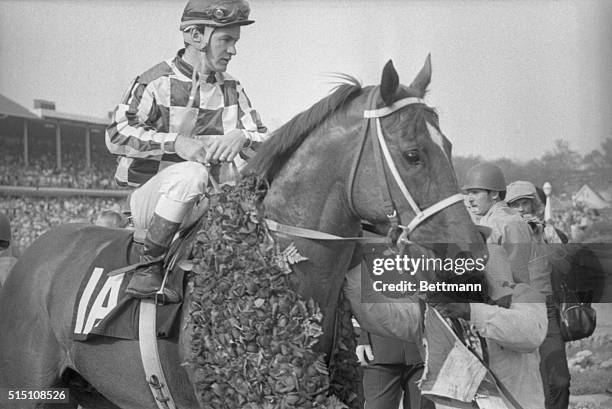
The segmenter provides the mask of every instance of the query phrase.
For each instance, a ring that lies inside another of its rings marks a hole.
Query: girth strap
[[[158,408],[161,409],[177,409],[169,389],[162,368],[157,346],[156,317],[156,304],[154,300],[150,299],[143,299],[140,301],[139,324],[139,343],[142,361],[146,378],[146,381],[150,388]]]

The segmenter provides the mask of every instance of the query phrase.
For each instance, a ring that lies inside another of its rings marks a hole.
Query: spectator
[[[417,346],[414,342],[402,341],[368,332],[362,329],[356,351],[358,359],[363,368],[363,382],[365,405],[368,409],[377,409],[398,408],[401,401],[403,408],[422,409],[434,409],[434,403],[422,397],[416,384],[423,372],[423,364]]]
[[[527,284],[514,282],[512,272],[499,253],[503,253],[503,246],[489,245],[490,261],[495,265],[488,265],[485,273],[490,295],[495,304],[456,302],[442,302],[434,305],[445,317],[461,318],[469,322],[480,336],[486,339],[489,358],[489,366],[512,395],[524,409],[542,409],[544,405],[544,395],[539,367],[540,363],[538,348],[545,338],[547,322],[544,296]]]
[[[0,287],[2,286],[14,264],[16,263],[17,259],[14,255],[11,249],[11,243],[12,235],[10,222],[7,216],[0,212]]]
[[[485,272],[489,297],[495,302],[491,305],[482,303],[440,303],[435,305],[444,316],[459,317],[468,321],[487,342],[490,368],[524,409],[542,409],[544,405],[544,396],[539,368],[539,355],[537,349],[545,337],[547,320],[544,296],[526,284],[514,284],[510,268],[502,253],[505,251],[502,246],[489,245],[490,257]],[[370,303],[361,303],[361,268],[359,266],[349,271],[343,291],[350,303],[353,312],[363,329],[388,337],[417,341],[421,339],[423,328],[419,303],[408,300],[404,302],[390,302],[377,299]],[[428,344],[437,340],[429,339]]]
[[[535,185],[527,181],[516,181],[507,186],[506,201],[509,206],[517,210],[530,227],[532,235],[533,249],[529,265],[532,284],[546,296],[546,302],[548,318],[548,328],[546,337],[539,349],[541,361],[540,369],[544,385],[546,409],[567,409],[569,404],[570,386],[570,377],[565,350],[565,344],[560,333],[560,317],[557,299],[552,290],[552,265],[548,260],[554,258],[550,251],[558,250],[562,240],[552,226],[547,227],[542,219],[544,207],[538,196]],[[569,265],[562,271],[558,275],[566,275]],[[536,276],[541,280],[542,284],[533,282]],[[557,249],[553,249],[549,244],[557,244]]]
[[[516,212],[509,208],[504,201],[506,193],[506,185],[504,176],[500,168],[491,164],[484,163],[473,166],[468,172],[463,189],[467,194],[467,209],[478,218],[478,224],[490,228],[490,233],[487,239],[487,243],[492,244],[502,245],[506,253],[502,255],[508,262],[512,271],[515,282],[530,283],[528,263],[530,259],[531,247],[531,234],[528,226]]]
[[[112,228],[125,228],[128,224],[128,220],[122,213],[112,210],[103,210],[96,219],[95,224],[101,226]]]

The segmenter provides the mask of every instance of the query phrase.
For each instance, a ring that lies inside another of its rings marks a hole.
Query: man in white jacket
[[[524,283],[515,284],[512,279],[512,271],[502,255],[505,250],[500,245],[489,245],[489,262],[486,268],[486,278],[489,289],[489,296],[495,303],[490,305],[482,303],[438,302],[432,304],[445,316],[462,318],[469,322],[481,336],[486,338],[489,356],[489,366],[493,372],[524,409],[544,409],[544,396],[539,368],[540,357],[537,349],[545,338],[547,326],[547,315],[544,296]],[[368,331],[385,336],[418,342],[422,339],[423,327],[420,303],[413,298],[404,300],[405,302],[385,302],[381,294],[381,302],[369,303],[362,303],[360,298],[361,288],[361,278],[359,270],[355,269],[349,272],[345,292],[351,303],[353,312],[362,327]],[[428,340],[429,345],[436,340]]]

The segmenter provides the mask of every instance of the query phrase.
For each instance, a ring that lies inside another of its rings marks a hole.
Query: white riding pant
[[[152,218],[155,213],[167,220],[177,223],[182,223],[190,213],[196,203],[206,191],[209,175],[208,170],[202,163],[187,161],[177,163],[166,167],[141,186],[132,192],[129,202],[134,228],[143,230],[148,229]]]

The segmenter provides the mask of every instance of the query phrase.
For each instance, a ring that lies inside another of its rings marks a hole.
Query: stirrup
[[[168,268],[165,268],[163,278],[160,287],[156,293],[154,298],[157,305],[164,305],[166,302],[166,296],[164,292],[166,285],[169,273],[172,270]]]
[[[160,288],[155,294],[154,299],[155,304],[158,305],[165,305],[166,303],[166,296],[163,291],[164,290]]]

